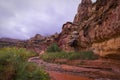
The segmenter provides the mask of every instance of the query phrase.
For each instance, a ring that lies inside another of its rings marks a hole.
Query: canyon
[[[120,72],[120,0],[98,0],[94,3],[93,4],[91,0],[82,0],[78,7],[78,9],[74,19],[73,22],[67,22],[62,26],[62,30],[60,33],[56,33],[50,36],[43,36],[39,34],[37,34],[33,37],[27,40],[18,40],[5,38],[1,38],[0,41],[0,48],[4,47],[13,46],[25,48],[35,51],[39,55],[44,53],[48,47],[50,45],[53,43],[57,43],[62,50],[67,52],[71,52],[73,51],[77,52],[84,51],[93,51],[97,56],[98,54],[99,58],[100,59],[91,61],[91,60],[84,61],[84,60],[73,61],[69,61],[65,62],[67,64],[58,65],[60,64],[49,63],[45,62],[38,58],[31,58],[30,62],[34,62],[36,63],[40,66],[44,66],[46,69],[52,76],[56,74],[57,74],[61,76],[64,76],[60,74],[63,72],[64,74],[64,71],[67,77],[69,72],[71,72],[78,75],[77,78],[81,74],[89,78],[83,78],[83,80],[88,80],[92,78],[96,79],[97,80],[119,80],[120,78],[119,76]],[[85,63],[80,65],[80,61],[81,62]],[[89,75],[87,74],[90,73]],[[103,78],[105,79],[100,79]]]
[[[38,53],[39,53],[42,51],[46,50],[47,46],[48,46],[53,43],[57,43],[63,51],[75,51],[90,50],[102,57],[108,57],[112,58],[112,56],[115,57],[120,58],[120,57],[117,56],[120,56],[120,1],[118,0],[98,0],[94,3],[93,4],[91,0],[82,0],[78,7],[77,14],[76,14],[74,19],[73,22],[67,22],[64,24],[63,25],[62,30],[60,33],[56,33],[53,35],[46,37],[43,36],[39,34],[37,34],[33,37],[27,40],[22,41],[22,40],[13,41],[8,39],[8,42],[7,39],[1,38],[0,41],[1,47],[4,46],[8,46],[10,45],[32,49]]]

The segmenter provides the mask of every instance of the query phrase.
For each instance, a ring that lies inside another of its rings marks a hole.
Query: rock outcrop
[[[118,0],[97,0],[96,3],[92,3],[91,0],[82,0],[82,1],[78,8],[78,11],[73,22],[69,22],[63,25],[62,31],[59,36],[61,36],[59,40],[59,42],[65,42],[63,43],[65,47],[65,48],[63,47],[65,50],[67,46],[69,49],[66,50],[70,50],[69,45],[66,43],[71,40],[69,37],[70,35],[71,37],[72,32],[76,31],[80,34],[79,35],[78,39],[75,39],[78,41],[77,46],[78,50],[92,50],[97,54],[104,57],[110,54],[116,55],[117,53],[117,56],[120,55],[120,1]]]
[[[109,58],[113,58],[114,60],[114,58],[119,59],[120,57],[120,37],[116,38],[114,38],[98,43],[94,43],[92,44],[92,48],[93,48],[95,53],[99,54],[99,55],[104,57],[104,56]]]
[[[53,34],[55,35],[48,36],[46,37],[39,34],[37,34],[33,37],[25,41],[19,41],[17,44],[18,47],[23,47],[34,51],[39,54],[41,54],[41,52],[45,51],[50,44],[55,43],[56,40],[58,36],[58,33]]]
[[[89,17],[92,6],[92,1],[90,0],[81,0],[83,1],[79,4],[78,11],[74,19],[73,23],[77,23],[77,24],[82,21],[86,18],[88,18]]]
[[[68,44],[71,32],[75,31],[77,28],[78,27],[74,24],[70,22],[68,22],[64,24],[62,28],[62,32],[58,35],[58,40],[57,41],[59,45],[63,50],[68,51],[74,50],[74,48],[70,47],[69,44]]]

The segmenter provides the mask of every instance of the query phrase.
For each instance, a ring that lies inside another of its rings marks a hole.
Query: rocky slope
[[[17,43],[22,40],[8,38],[0,38],[0,48],[6,47],[11,46],[9,47],[16,46],[17,46]]]
[[[58,41],[62,48],[67,50],[92,50],[97,54],[104,57],[107,56],[111,57],[114,56],[114,57],[120,55],[120,0],[97,0],[96,3],[92,3],[91,0],[82,0],[82,1],[78,8],[78,11],[75,17],[73,22],[67,22],[67,23],[63,25],[62,31],[59,36],[59,41]],[[74,32],[79,33],[73,35]],[[70,46],[74,48],[71,49]],[[64,45],[64,46],[62,45],[63,43]]]
[[[25,41],[19,41],[17,44],[18,47],[23,47],[34,51],[39,54],[47,49],[47,48],[50,44],[55,43],[58,36],[58,35],[56,32],[54,35],[48,36],[46,37],[39,34],[37,34],[33,37]]]
[[[58,33],[56,33],[50,36],[46,36],[46,37],[39,34],[37,34],[33,37],[27,40],[22,40],[7,38],[0,38],[0,48],[7,47],[13,47],[26,48],[31,50],[34,51],[39,54],[40,53],[43,51],[45,51],[49,45],[51,45],[53,43],[57,43],[56,40],[57,42]]]

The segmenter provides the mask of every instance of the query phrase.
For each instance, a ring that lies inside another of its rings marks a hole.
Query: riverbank
[[[38,57],[32,57],[34,58],[30,58],[28,61],[37,63],[39,66],[45,68],[45,70],[49,73],[53,80],[59,80],[57,79],[64,80],[71,80],[69,79],[74,80],[119,80],[120,78],[120,61],[118,60],[114,61],[110,60],[102,60],[104,59],[96,60],[80,60],[66,61],[66,62],[65,64],[65,60],[57,60],[56,59],[57,63],[64,61],[64,64],[60,64],[52,63],[45,62]]]

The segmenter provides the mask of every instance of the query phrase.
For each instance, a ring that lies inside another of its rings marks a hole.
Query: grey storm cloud
[[[80,0],[0,0],[0,37],[6,37],[22,39],[27,39],[35,35],[36,34],[48,35],[53,34],[56,32],[60,32],[63,24],[68,21],[72,21],[77,11],[78,4],[82,1]]]

